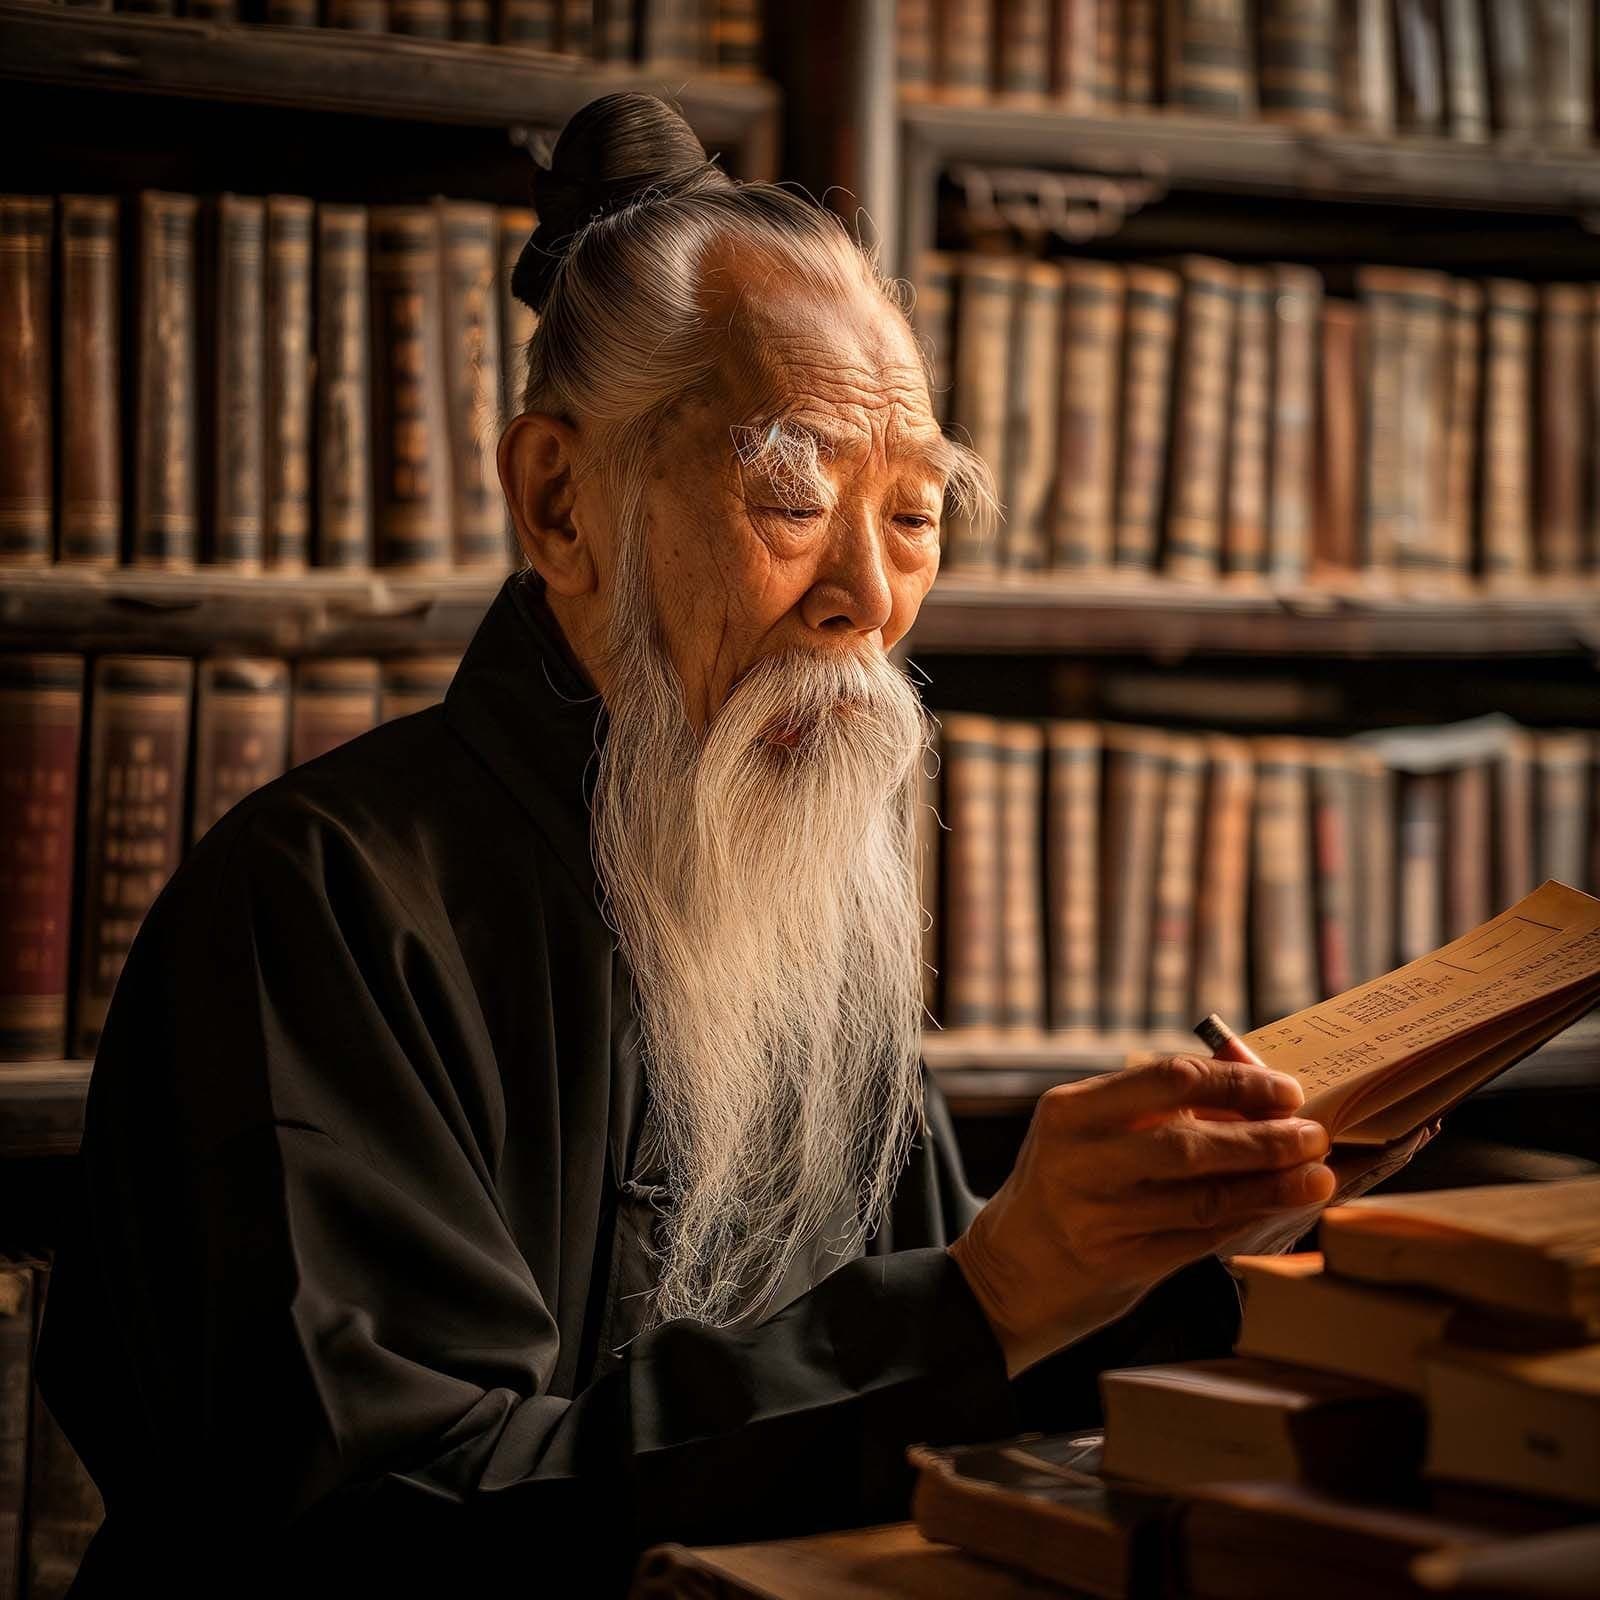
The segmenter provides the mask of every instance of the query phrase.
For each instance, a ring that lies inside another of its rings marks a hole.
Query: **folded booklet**
[[[1382,1146],[1410,1134],[1576,1021],[1600,1002],[1600,899],[1551,879],[1515,905],[1439,950],[1351,990],[1242,1036],[1265,1063],[1298,1079],[1307,1097],[1298,1114],[1322,1122],[1336,1143]]]

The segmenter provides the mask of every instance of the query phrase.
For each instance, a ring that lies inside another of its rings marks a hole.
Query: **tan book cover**
[[[1240,268],[1235,323],[1221,561],[1223,573],[1259,578],[1267,569],[1272,403],[1272,281],[1266,269]]]
[[[1039,725],[1003,720],[995,729],[1000,789],[1000,883],[1002,903],[1001,978],[1001,1025],[1010,1031],[1028,1034],[1042,1029],[1045,1019],[1043,880],[1040,843],[1043,827],[1044,731]]]
[[[1340,120],[1339,85],[1337,65],[1339,0],[1261,0],[1258,12],[1260,107],[1262,117],[1304,128],[1324,129],[1336,126]]]
[[[1321,310],[1320,395],[1316,479],[1317,490],[1312,567],[1318,578],[1353,573],[1362,565],[1358,489],[1362,421],[1361,308],[1345,300],[1326,300]]]
[[[934,50],[935,81],[939,98],[954,103],[980,103],[991,94],[994,40],[990,0],[934,0],[935,39]]]
[[[1586,451],[1593,448],[1594,424],[1586,420],[1583,361],[1589,297],[1588,285],[1546,284],[1540,291],[1537,373],[1537,515],[1536,542],[1539,572],[1558,577],[1573,576],[1586,566],[1583,529]]]
[[[1585,1178],[1368,1197],[1327,1210],[1322,1217],[1320,1241],[1330,1272],[1367,1281],[1424,1287],[1473,1303],[1524,1315],[1579,1322],[1593,1336],[1600,1335],[1600,1178]]]
[[[956,315],[955,383],[950,419],[987,463],[998,486],[1007,483],[1008,372],[1012,324],[1024,264],[1014,257],[966,255],[961,258]],[[951,566],[962,570],[993,569],[998,565],[997,539],[981,540],[976,522],[965,513],[958,512],[946,521],[945,556]],[[1014,508],[1003,504],[1000,538],[1004,538]]]
[[[1482,529],[1482,566],[1485,577],[1494,583],[1524,582],[1533,567],[1533,365],[1537,292],[1531,284],[1508,280],[1491,280],[1485,285],[1483,437],[1481,447],[1480,525]]]
[[[942,425],[948,420],[955,377],[953,306],[959,259],[948,252],[925,251],[920,258],[916,281],[916,296],[912,316],[913,325],[927,356],[932,404],[936,420]]]
[[[1317,379],[1320,311],[1323,289],[1321,274],[1309,267],[1279,264],[1270,269],[1272,285],[1272,378],[1270,449],[1270,573],[1275,582],[1287,584],[1302,580],[1309,566],[1315,514],[1313,499],[1316,453]]]
[[[1446,776],[1445,885],[1445,937],[1458,938],[1490,917],[1495,899],[1492,877],[1492,819],[1493,769],[1489,761],[1473,761],[1454,769]]]
[[[1476,283],[1456,279],[1450,325],[1450,386],[1447,430],[1443,522],[1443,566],[1448,573],[1465,578],[1473,571],[1476,543],[1476,505],[1474,488],[1479,448],[1482,344],[1482,291]]]
[[[1249,1019],[1247,941],[1251,827],[1255,779],[1253,759],[1248,741],[1214,734],[1206,739],[1207,776],[1202,826],[1199,884],[1195,918],[1195,962],[1192,1009],[1197,1015],[1215,1011],[1224,1017]]]
[[[53,323],[52,300],[56,274],[53,258],[54,201],[50,196],[0,195],[0,357],[6,377],[0,404],[0,565],[45,565],[53,558]]]
[[[1437,1116],[1587,1012],[1600,998],[1600,899],[1550,880],[1535,892],[1464,936],[1377,979],[1246,1034],[1246,1043],[1268,1064],[1297,1078],[1307,1095],[1300,1114],[1322,1122],[1337,1142],[1380,1145],[1401,1137]]]
[[[1100,731],[1095,723],[1054,721],[1047,725],[1047,921],[1050,956],[1050,1024],[1055,1029],[1094,1030],[1099,1024],[1099,941],[1101,748]]]
[[[1106,760],[1101,887],[1101,1023],[1109,1032],[1129,1032],[1144,1029],[1163,787],[1165,783],[1167,736],[1159,730],[1109,726],[1103,732]]]
[[[1057,470],[1052,507],[1051,565],[1060,568],[1104,568],[1112,561],[1122,383],[1121,365],[1126,287],[1123,270],[1113,265],[1075,259],[1063,265],[1063,296],[1059,370]]]
[[[993,0],[995,16],[995,83],[998,93],[1014,104],[1042,106],[1048,97],[1050,76],[1050,39],[1052,0]]]
[[[287,662],[275,659],[228,657],[202,660],[197,668],[190,843],[199,840],[215,822],[248,794],[281,774],[287,765],[290,723],[290,670]]]
[[[1169,738],[1158,835],[1151,936],[1151,952],[1146,1024],[1153,1032],[1180,1032],[1193,1019],[1192,982],[1201,826],[1206,766],[1205,744],[1199,739],[1174,735]]]
[[[276,572],[300,573],[310,562],[314,351],[312,343],[312,305],[313,203],[307,198],[273,194],[266,202],[265,487],[266,563]]]
[[[1316,999],[1318,984],[1313,891],[1315,881],[1311,829],[1310,773],[1302,740],[1273,737],[1254,740],[1255,790],[1255,823],[1252,835],[1251,939],[1253,968],[1253,1015],[1264,1018],[1278,1017],[1311,1004]]]
[[[1017,294],[1007,365],[1008,401],[1003,499],[1006,509],[1002,562],[1009,571],[1034,572],[1050,564],[1050,509],[1057,476],[1063,274],[1053,263],[1029,262],[1024,266]]]
[[[1156,565],[1161,509],[1165,490],[1172,377],[1176,346],[1180,281],[1177,274],[1165,268],[1130,265],[1126,270],[1125,339],[1122,372],[1122,397],[1113,557],[1117,566],[1149,571]]]
[[[209,560],[215,564],[246,572],[260,571],[264,562],[265,512],[265,280],[266,212],[264,200],[224,193],[217,199],[214,216],[215,277],[210,296],[215,310],[210,321],[211,379],[210,408],[214,417]]]
[[[973,714],[948,713],[941,717],[945,816],[950,832],[946,842],[944,883],[945,919],[944,1024],[951,1028],[994,1026],[999,1020],[1003,996],[1001,962],[1003,911],[1000,845],[1000,763],[994,719]]]

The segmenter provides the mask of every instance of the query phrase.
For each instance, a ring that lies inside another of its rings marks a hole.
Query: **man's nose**
[[[876,515],[863,509],[839,509],[833,520],[832,532],[811,587],[803,600],[802,613],[808,626],[824,633],[858,632],[869,633],[886,626],[893,612],[893,599],[882,530]]]

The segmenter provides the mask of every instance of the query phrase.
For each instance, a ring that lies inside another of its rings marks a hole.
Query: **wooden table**
[[[1059,1600],[1070,1591],[964,1554],[955,1547],[926,1541],[913,1523],[906,1522],[763,1543],[694,1548],[673,1544],[656,1546],[642,1555],[629,1600],[841,1600],[1053,1600]]]

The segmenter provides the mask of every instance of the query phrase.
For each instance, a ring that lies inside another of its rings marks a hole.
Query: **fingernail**
[[[1317,1202],[1331,1195],[1333,1189],[1332,1174],[1326,1166],[1319,1163],[1305,1168],[1300,1175],[1299,1186],[1302,1199],[1309,1203]]]
[[[1298,1081],[1290,1075],[1275,1071],[1269,1073],[1269,1082],[1276,1098],[1291,1100],[1298,1104],[1303,1098],[1303,1092]]]
[[[1299,1124],[1299,1150],[1304,1156],[1312,1157],[1322,1154],[1327,1150],[1329,1141],[1326,1129],[1318,1122],[1306,1120]]]

